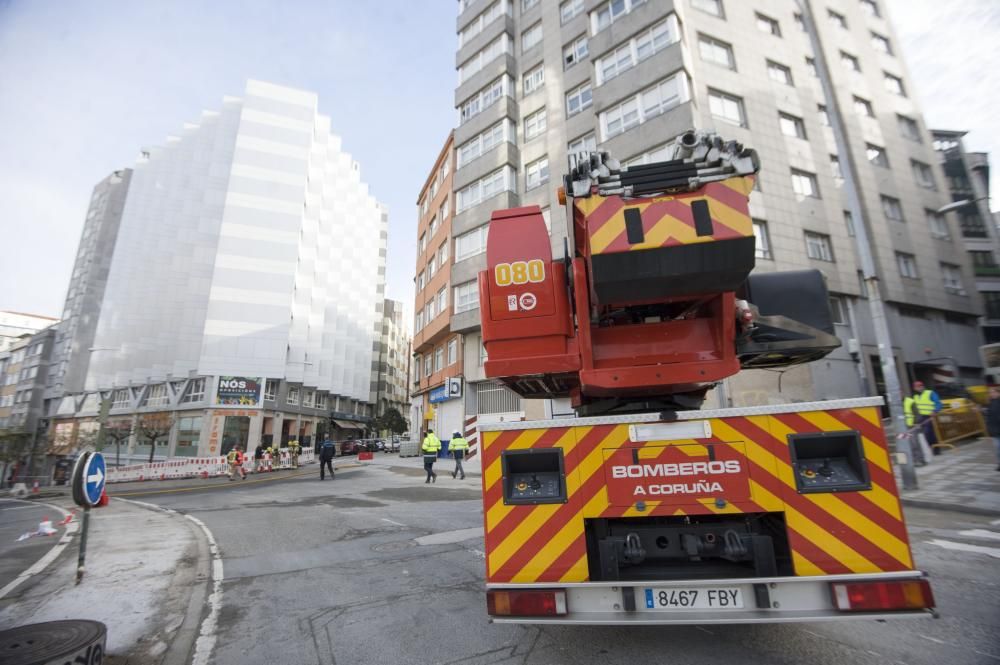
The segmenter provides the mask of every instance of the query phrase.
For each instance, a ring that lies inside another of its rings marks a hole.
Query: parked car
[[[400,449],[400,440],[398,436],[393,436],[385,441],[385,448],[386,452],[398,452]]]
[[[339,443],[340,455],[344,456],[351,455],[355,455],[359,452],[364,449],[364,448],[360,440],[347,440]]]

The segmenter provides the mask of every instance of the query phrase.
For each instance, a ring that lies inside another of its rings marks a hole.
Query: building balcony
[[[596,34],[589,37],[588,48],[592,58],[597,58],[626,41],[638,33],[664,18],[672,12],[672,3],[647,2],[633,9],[629,14],[617,19],[609,26]],[[597,6],[604,3],[598,2],[592,7],[588,7],[588,14]]]
[[[517,69],[514,55],[506,53],[487,63],[483,68],[457,87],[455,93],[455,106],[460,107],[463,103],[502,75],[507,74],[513,77]]]
[[[477,330],[480,328],[481,323],[479,306],[470,310],[454,315],[451,320],[451,331],[457,333],[465,333]]]
[[[502,98],[476,115],[470,118],[455,129],[454,144],[459,147],[469,140],[475,137],[504,118],[510,118],[516,125],[518,121],[518,104],[511,96],[503,96]]]
[[[489,222],[492,212],[496,210],[517,207],[519,200],[518,195],[511,191],[504,191],[499,194],[463,211],[454,217],[452,221],[452,236],[459,235]],[[454,276],[452,280],[454,284]]]
[[[695,126],[695,112],[692,102],[686,102],[648,120],[644,123],[611,138],[601,144],[603,149],[608,151],[618,159],[624,160],[642,152],[654,145],[665,142]]]
[[[992,277],[1000,276],[1000,266],[995,265],[991,266],[973,266],[974,276]]]
[[[683,50],[680,43],[671,45],[647,58],[635,66],[606,81],[601,85],[593,88],[594,113],[597,114],[613,106],[643,90],[666,77],[684,68]]]
[[[505,32],[512,36],[515,34],[514,21],[512,16],[505,14],[484,27],[482,31],[463,45],[456,54],[456,69],[489,44],[499,36]]]
[[[452,283],[455,285],[462,284],[478,278],[478,274],[487,269],[486,256],[486,252],[482,252],[452,265]]]
[[[520,162],[519,150],[512,142],[504,141],[500,145],[457,169],[454,175],[453,186],[454,190],[458,191],[488,174],[495,171],[505,164],[511,164],[516,171]]]

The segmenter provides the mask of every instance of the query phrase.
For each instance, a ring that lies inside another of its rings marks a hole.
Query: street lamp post
[[[828,111],[838,153],[842,156],[845,190],[848,200],[848,208],[852,218],[857,221],[855,241],[870,308],[886,392],[886,399],[895,434],[900,435],[907,430],[902,403],[902,394],[893,351],[893,344],[881,292],[877,265],[874,259],[869,236],[870,227],[861,202],[860,179],[853,153],[847,138],[846,126],[832,82],[828,65],[817,29],[810,0],[797,0],[806,28],[806,32],[815,56],[817,72],[828,107]],[[910,439],[906,437],[899,437],[896,442],[905,459],[901,465],[903,489],[917,489],[917,480]]]

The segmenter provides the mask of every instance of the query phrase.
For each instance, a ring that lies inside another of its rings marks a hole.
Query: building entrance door
[[[250,418],[246,416],[226,416],[223,432],[222,443],[222,455],[226,455],[234,446],[239,445],[246,453],[249,436]]]

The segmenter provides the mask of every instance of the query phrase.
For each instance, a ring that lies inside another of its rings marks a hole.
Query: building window
[[[871,44],[874,50],[887,55],[892,55],[892,50],[890,42],[888,38],[875,32],[871,32]]]
[[[571,116],[591,106],[592,102],[592,95],[591,84],[587,82],[575,88],[566,94],[566,100],[567,116]]]
[[[843,174],[840,161],[838,155],[830,154],[831,171],[835,179],[842,181],[843,179]]]
[[[437,311],[440,313],[444,313],[447,308],[447,295],[448,287],[446,286],[440,289],[436,297]]]
[[[422,270],[417,277],[417,292],[422,291],[425,286],[425,274]]]
[[[869,101],[859,97],[855,96],[853,98],[853,106],[856,113],[863,116],[874,118],[875,114],[872,105]]]
[[[869,16],[875,18],[879,18],[880,14],[876,0],[860,0],[861,9]]]
[[[511,52],[511,47],[510,38],[507,33],[503,33],[497,38],[461,65],[458,70],[459,76],[459,85],[463,84],[484,68],[487,65],[501,55]]]
[[[1000,291],[981,291],[980,294],[984,304],[985,316],[987,319],[994,320],[1000,319]]]
[[[632,11],[637,7],[645,3],[647,0],[611,0],[590,13],[590,17],[592,34],[596,34]]]
[[[567,0],[561,3],[560,8],[561,23],[565,23],[583,12],[584,8],[584,0]]]
[[[727,43],[699,33],[698,38],[699,52],[702,59],[707,62],[711,62],[722,66],[732,70],[736,69],[735,61],[732,46]]]
[[[819,191],[816,176],[811,173],[795,169],[791,169],[791,174],[793,189],[796,194],[803,197],[808,197],[819,198]]]
[[[1000,275],[1000,269],[999,269],[993,252],[988,250],[969,251],[974,273],[976,276],[995,276]]]
[[[831,322],[835,324],[846,325],[848,322],[847,307],[844,296],[832,295],[829,298],[831,317]]]
[[[792,75],[790,70],[787,66],[768,60],[767,63],[767,72],[770,79],[776,82],[791,86],[793,83]]]
[[[271,401],[275,401],[279,383],[278,380],[267,379],[265,382],[264,400]]]
[[[543,37],[542,26],[541,22],[538,22],[521,33],[522,53],[526,52],[541,42]]]
[[[901,136],[905,138],[918,143],[922,143],[922,139],[920,133],[919,126],[917,122],[911,118],[903,115],[897,114],[897,122]]]
[[[661,114],[683,102],[688,101],[687,79],[683,71],[662,81],[600,114],[599,119],[602,135],[602,140],[606,140],[645,122],[655,116]]]
[[[638,165],[642,165],[654,163],[667,160],[673,144],[673,142],[672,142],[655,147],[641,154],[635,156],[623,162],[623,165],[630,167]]]
[[[797,12],[793,14],[793,18],[798,28],[803,32],[807,31],[806,25],[803,16]]]
[[[158,384],[150,387],[143,405],[148,407],[165,406],[169,404],[169,396],[166,384]]]
[[[853,217],[850,211],[844,209],[843,213],[843,217],[848,236],[854,237],[856,232],[854,226]]]
[[[916,160],[911,160],[911,167],[915,179],[920,186],[929,189],[936,189],[936,184],[931,167],[927,164]]]
[[[818,78],[818,71],[815,59],[806,55],[805,60],[806,66],[812,76]]]
[[[428,283],[430,282],[433,277],[435,273],[437,268],[436,261],[436,254],[432,253],[429,259],[427,267]]]
[[[476,93],[462,104],[460,108],[460,123],[464,123],[499,101],[504,96],[511,96],[513,87],[513,80],[508,76],[501,76]]]
[[[198,379],[190,380],[181,401],[183,403],[189,403],[202,401],[204,399],[205,389],[205,378],[200,378]]]
[[[911,254],[900,252],[896,252],[897,263],[901,276],[910,279],[919,279],[916,260],[915,256]]]
[[[828,17],[832,25],[843,30],[848,30],[848,24],[845,16],[828,8]]]
[[[470,231],[455,238],[455,260],[460,261],[479,254],[485,251],[488,225],[484,225]]]
[[[433,356],[429,354],[424,357],[424,377],[430,377],[433,372]]]
[[[454,313],[457,314],[477,308],[479,305],[478,282],[473,280],[454,287],[453,299],[454,307]]]
[[[455,364],[457,362],[458,338],[453,338],[448,342],[447,349],[448,366]]]
[[[522,12],[526,11],[531,8],[537,5],[540,0],[522,0]]]
[[[785,136],[803,139],[807,139],[805,128],[802,119],[792,115],[781,112],[779,112],[779,125],[782,132]]]
[[[481,33],[483,29],[504,14],[511,15],[511,6],[508,0],[500,0],[491,5],[465,28],[459,35],[459,48]]]
[[[709,14],[721,18],[725,17],[722,0],[691,0],[692,7]]]
[[[886,168],[889,168],[889,162],[885,149],[879,146],[872,144],[866,144],[866,156],[869,162],[875,166]]]
[[[448,256],[448,240],[446,239],[439,248],[437,254],[438,265],[443,268],[446,264]]]
[[[840,59],[842,64],[847,70],[859,73],[861,72],[860,60],[854,55],[841,51],[840,54]]]
[[[709,101],[709,107],[711,114],[717,118],[739,126],[746,127],[746,119],[743,102],[741,98],[719,91],[709,89],[708,93]]]
[[[780,26],[777,20],[760,13],[755,14],[757,28],[761,31],[779,37],[781,36]]]
[[[450,195],[446,195],[441,205],[440,210],[440,215],[442,219],[446,219],[448,217],[450,210]]]
[[[963,285],[960,266],[942,262],[940,264],[945,292],[961,295],[965,295],[965,291]]]
[[[530,190],[549,181],[549,166],[547,157],[543,157],[525,166],[526,190]]]
[[[566,45],[563,50],[564,64],[564,70],[584,60],[588,55],[588,40],[585,34],[579,37],[572,42]]]
[[[591,152],[595,152],[597,147],[595,134],[591,132],[570,142],[567,147],[567,152],[571,164],[575,166],[578,158],[582,155],[587,158]]]
[[[615,77],[670,45],[678,42],[680,38],[677,20],[675,15],[671,14],[668,18],[612,50],[609,55],[599,59],[596,64],[597,84],[600,85]]]
[[[414,356],[413,373],[413,379],[414,383],[419,383],[422,367],[422,356],[418,354]]]
[[[755,219],[753,221],[753,230],[755,238],[755,254],[756,258],[765,259],[772,259],[769,236],[766,221]]]
[[[456,212],[461,212],[505,191],[515,191],[514,187],[516,174],[511,166],[505,166],[500,169],[489,174],[467,186],[457,193]]]
[[[962,236],[966,238],[987,238],[988,236],[985,225],[982,218],[976,211],[971,212],[964,212],[960,214],[959,220]]]
[[[315,396],[314,391],[310,390],[303,390],[303,406],[309,408],[313,408],[315,403]]]
[[[442,371],[444,368],[444,347],[438,347],[435,351],[434,356],[435,364],[434,371]]]
[[[820,124],[829,128],[830,124],[830,120],[827,109],[825,105],[819,104],[821,105],[817,105],[817,114]]]
[[[175,450],[175,456],[196,456],[198,449],[202,424],[202,417],[198,416],[192,417],[182,417],[178,418],[177,433],[177,438]]]
[[[931,237],[938,239],[946,240],[950,239],[950,233],[945,219],[943,215],[931,209],[925,209],[925,213],[930,229]]]
[[[828,235],[805,231],[805,238],[808,258],[829,262],[834,261],[831,243]]]
[[[524,140],[527,141],[532,139],[545,133],[547,125],[547,117],[546,110],[544,107],[525,117],[524,124]]]
[[[504,119],[463,144],[457,150],[459,168],[463,167],[484,154],[497,147],[505,141],[513,143],[515,139],[514,124],[508,119]],[[442,216],[448,214],[442,210]]]
[[[544,83],[544,65],[540,64],[531,70],[523,76],[523,94],[527,95],[538,89],[540,89]]]
[[[318,394],[315,398],[315,408],[321,410],[327,410],[327,394]]]
[[[907,97],[904,87],[902,79],[893,75],[884,72],[884,81],[885,89],[889,92],[903,97]]]
[[[300,389],[297,387],[289,387],[287,391],[286,402],[290,405],[298,405],[299,403]]]
[[[884,216],[891,221],[905,223],[905,219],[903,213],[900,200],[894,197],[881,195],[880,198]]]

